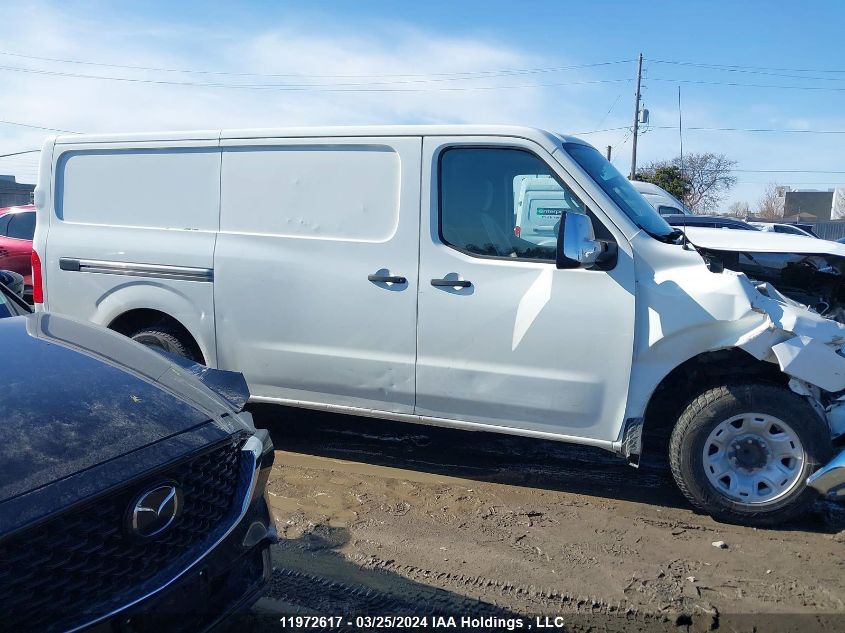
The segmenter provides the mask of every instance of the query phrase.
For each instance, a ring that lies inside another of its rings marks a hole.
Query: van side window
[[[0,217],[0,236],[6,236],[7,226],[12,214],[7,214]]]
[[[35,212],[24,212],[22,213],[13,214],[9,222],[6,233],[9,238],[33,241],[35,228],[36,216]]]
[[[450,148],[441,153],[439,172],[440,184],[440,237],[445,244],[468,254],[490,257],[515,258],[554,262],[556,238],[562,212],[587,214],[585,206],[571,191],[557,180],[543,161],[528,151],[504,148]]]

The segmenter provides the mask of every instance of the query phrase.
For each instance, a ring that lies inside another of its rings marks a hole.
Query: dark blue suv
[[[273,460],[273,446],[266,431],[255,430],[250,414],[241,410],[249,394],[241,374],[218,371],[159,354],[112,331],[48,313],[31,313],[25,304],[0,283],[0,326],[3,378],[0,394],[0,421],[3,431],[0,461],[0,629],[24,631],[102,630],[107,631],[200,631],[215,626],[229,613],[252,604],[261,594],[271,572],[269,548],[276,535],[264,492]]]

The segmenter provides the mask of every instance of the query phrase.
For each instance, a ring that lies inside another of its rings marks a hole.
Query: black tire
[[[785,387],[771,384],[729,384],[708,389],[692,400],[680,416],[671,435],[669,457],[672,473],[679,488],[692,505],[720,521],[751,526],[771,526],[791,520],[809,510],[818,494],[805,484],[806,478],[820,466],[828,461],[832,454],[830,435],[825,423],[806,400]],[[789,425],[804,449],[804,460],[796,484],[778,497],[767,503],[755,504],[736,501],[717,489],[706,475],[703,452],[709,436],[719,424],[736,416],[752,412],[773,416]]]
[[[139,330],[130,335],[133,340],[159,351],[163,351],[183,357],[196,362],[197,360],[191,350],[191,345],[178,333],[168,329],[160,327],[147,327]]]

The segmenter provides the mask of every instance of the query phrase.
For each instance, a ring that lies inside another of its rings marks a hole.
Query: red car
[[[0,208],[0,270],[11,270],[24,276],[25,293],[30,294],[32,290],[32,266],[31,261],[32,243],[36,222],[35,206],[31,205],[24,205],[20,206]]]

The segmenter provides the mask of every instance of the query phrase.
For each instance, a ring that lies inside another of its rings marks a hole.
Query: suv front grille
[[[241,441],[232,441],[208,451],[65,512],[0,542],[0,628],[7,630],[63,630],[84,624],[112,612],[158,588],[196,559],[228,529],[241,510],[237,501]],[[124,528],[128,507],[139,492],[160,481],[176,481],[183,491],[183,511],[171,527],[158,537],[141,541],[129,537]]]

